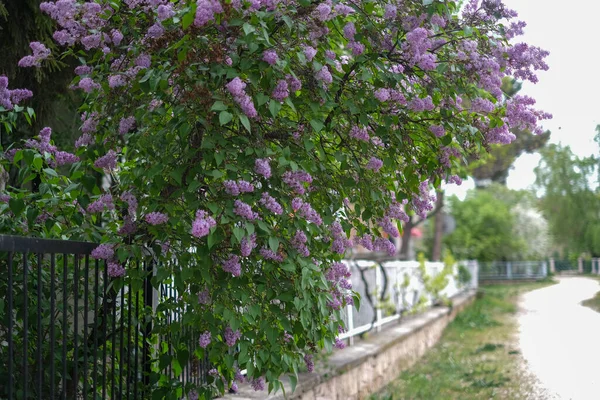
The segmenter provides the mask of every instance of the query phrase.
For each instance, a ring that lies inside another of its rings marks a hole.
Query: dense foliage
[[[465,200],[461,201],[456,197],[450,198],[450,213],[456,222],[456,229],[445,238],[445,243],[453,254],[460,259],[472,259],[483,261],[518,260],[539,260],[547,257],[549,248],[548,224],[537,208],[537,201],[532,194],[525,191],[516,191],[508,189],[500,185],[492,185],[485,189],[477,189],[469,191]]]
[[[536,82],[535,70],[546,69],[546,52],[523,43],[508,44],[525,26],[499,0],[469,1],[460,11],[457,2],[428,0],[382,1],[203,0],[193,1],[139,0],[105,1],[59,0],[42,4],[41,9],[56,22],[55,40],[65,52],[51,54],[43,43],[34,42],[19,64],[28,69],[71,54],[81,60],[71,87],[85,97],[80,107],[82,124],[74,155],[53,146],[50,127],[41,131],[38,138],[5,150],[4,169],[18,169],[20,183],[2,195],[0,230],[50,237],[76,238],[103,242],[93,255],[107,261],[108,274],[117,281],[136,274],[127,262],[151,253],[159,260],[154,285],[173,279],[181,298],[163,308],[181,310],[183,323],[205,331],[196,357],[207,356],[217,369],[214,385],[220,392],[231,385],[238,366],[245,369],[255,388],[280,388],[279,375],[297,370],[319,348],[332,345],[343,326],[340,308],[358,299],[351,291],[346,268],[338,262],[352,244],[392,254],[396,251],[385,235],[399,236],[399,224],[411,213],[423,215],[434,206],[429,187],[442,181],[461,182],[451,169],[490,144],[511,142],[510,128],[540,132],[537,121],[550,116],[532,108],[535,101],[525,96],[504,97],[500,86],[505,75]],[[210,388],[181,387],[181,381],[159,376],[152,383],[173,398],[184,393],[203,396]],[[0,100],[7,111],[22,100],[0,81]],[[35,178],[42,182],[32,190],[26,183]],[[2,113],[5,122],[15,117],[14,112]],[[175,329],[158,325],[155,331]]]
[[[536,184],[542,190],[541,207],[544,215],[547,219],[554,247],[565,256],[570,253],[577,254],[585,253],[596,257],[600,256],[600,196],[598,192],[598,159],[594,157],[578,157],[574,155],[570,148],[557,145],[550,145],[541,151],[542,158],[540,164],[536,169]]]

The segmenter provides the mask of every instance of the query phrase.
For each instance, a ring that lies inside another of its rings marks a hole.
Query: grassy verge
[[[431,399],[488,399],[492,398],[507,399],[527,398],[532,389],[532,383],[522,369],[522,359],[517,349],[516,336],[516,302],[519,294],[552,284],[551,280],[542,282],[507,285],[492,285],[482,288],[483,294],[449,325],[440,341],[417,365],[401,374],[395,381],[372,399],[386,400]]]
[[[584,300],[581,304],[594,310],[595,311],[600,312],[600,292],[598,292],[593,298],[586,300]]]

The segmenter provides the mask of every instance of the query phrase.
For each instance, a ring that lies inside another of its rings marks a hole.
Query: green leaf
[[[244,236],[244,229],[240,227],[234,227],[233,229],[233,233],[235,237],[238,241],[238,243],[241,242],[241,241]]]
[[[242,28],[245,34],[245,35],[249,35],[249,34],[254,32],[256,28],[248,23],[244,23]]]
[[[240,115],[239,117],[241,122],[250,134],[251,133],[251,129],[250,122],[247,116],[245,115]]]
[[[324,123],[320,121],[314,119],[310,121],[310,123],[313,128],[317,133],[321,131],[323,129],[324,125]]]
[[[225,157],[225,155],[224,153],[216,152],[214,154],[217,165],[218,166],[220,166],[223,161]]]
[[[41,156],[36,154],[36,155],[33,160],[33,166],[36,170],[40,170],[43,164],[43,160]]]
[[[425,6],[429,5],[433,3],[433,0],[423,0],[423,5]]]
[[[278,238],[274,237],[270,237],[269,240],[269,245],[270,249],[274,252],[277,252],[279,248],[279,242]]]
[[[222,111],[227,109],[228,107],[221,101],[216,101],[211,108],[212,111]]]
[[[269,109],[270,111],[272,116],[275,117],[276,117],[281,109],[282,105],[278,102],[272,99],[270,100]]]
[[[182,27],[184,30],[188,28],[191,25],[195,18],[195,12],[191,11],[189,12],[183,16],[182,23]]]
[[[58,177],[58,174],[53,169],[49,168],[45,168],[43,171],[48,175],[55,177]]]
[[[221,111],[219,115],[219,121],[221,126],[225,125],[228,123],[233,119],[233,115],[230,113],[226,111]]]
[[[296,391],[295,390],[297,385],[297,377],[294,375],[288,375],[289,381],[290,379],[290,384],[292,389],[292,393]]]
[[[9,206],[15,217],[19,216],[21,213],[25,208],[25,203],[23,199],[13,199],[12,197],[9,201]]]

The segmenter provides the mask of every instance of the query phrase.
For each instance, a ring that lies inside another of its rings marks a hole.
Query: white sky
[[[600,94],[600,53],[595,45],[598,41],[598,16],[600,12],[600,0],[585,0],[566,3],[562,0],[504,0],[504,4],[520,13],[518,19],[526,22],[525,34],[514,40],[537,46],[549,51],[551,55],[546,59],[551,70],[538,73],[539,81],[536,85],[526,81],[520,93],[529,95],[537,100],[537,107],[553,114],[554,119],[543,122],[543,127],[551,131],[550,142],[570,146],[574,153],[580,156],[587,156],[598,151],[598,145],[593,141],[596,125],[600,123],[600,111],[598,98]],[[540,159],[538,154],[530,155],[525,154],[518,159],[508,177],[508,186],[513,189],[525,189],[531,186],[535,180],[534,170]],[[457,194],[460,198],[467,189],[473,187],[473,182],[464,182],[460,188],[448,186],[448,194]]]

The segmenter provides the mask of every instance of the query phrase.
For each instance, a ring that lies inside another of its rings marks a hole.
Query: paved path
[[[600,314],[580,304],[584,300],[591,298],[600,290],[599,281],[579,277],[559,278],[559,284],[526,293],[522,298],[520,304],[522,311],[519,316],[520,331],[519,336],[521,351],[530,372],[538,378],[540,389],[537,399],[584,400],[600,400]]]

